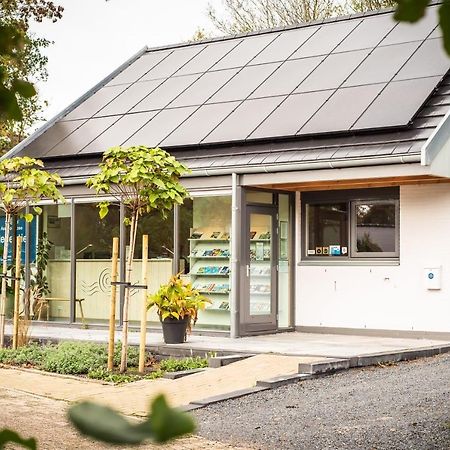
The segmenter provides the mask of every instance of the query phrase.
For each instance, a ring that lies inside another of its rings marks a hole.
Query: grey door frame
[[[241,272],[243,275],[241,280],[240,311],[240,335],[248,335],[252,334],[276,332],[278,329],[278,275],[277,269],[278,259],[278,236],[277,205],[260,205],[250,204],[245,206],[245,212],[242,225]],[[271,232],[271,313],[266,315],[250,316],[250,278],[247,272],[247,268],[250,264],[250,214],[261,214],[270,216],[272,221]]]

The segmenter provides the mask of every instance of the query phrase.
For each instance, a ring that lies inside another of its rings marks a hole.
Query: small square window
[[[354,229],[352,235],[354,241],[352,247],[352,256],[372,257],[380,256],[389,257],[398,256],[398,216],[397,211],[398,203],[395,199],[390,201],[382,201],[354,202],[352,206],[352,221]]]
[[[327,204],[308,205],[307,210],[308,223],[307,246],[307,255],[321,257],[338,256],[347,255],[348,243],[348,203],[331,203]]]

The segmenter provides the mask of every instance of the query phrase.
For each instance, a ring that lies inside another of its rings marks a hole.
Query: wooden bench
[[[50,319],[50,302],[54,301],[55,302],[61,301],[66,302],[64,301],[70,302],[70,298],[64,297],[43,297],[36,300],[38,311],[38,320],[42,320],[42,311],[44,304],[47,308],[47,321],[51,320]],[[85,320],[84,315],[82,302],[86,299],[82,298],[76,298],[75,301],[79,305],[82,322],[84,323]]]

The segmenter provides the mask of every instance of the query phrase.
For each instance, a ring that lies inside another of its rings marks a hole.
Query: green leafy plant
[[[196,357],[188,357],[179,359],[171,358],[164,360],[160,361],[160,369],[165,372],[173,372],[189,370],[208,367],[208,363],[206,358]]]
[[[163,443],[183,435],[191,433],[195,430],[195,424],[189,415],[168,406],[164,396],[160,395],[154,399],[151,405],[151,412],[146,420],[138,424],[131,423],[118,413],[110,408],[89,402],[84,402],[69,408],[69,418],[73,425],[82,433],[96,440],[112,444],[131,445],[137,445],[149,440],[159,443]]]
[[[209,299],[199,293],[199,291],[193,288],[191,283],[186,282],[182,280],[180,273],[171,277],[167,284],[161,285],[157,293],[149,295],[147,305],[149,309],[154,306],[157,308],[157,312],[162,320],[169,318],[180,319],[189,318],[188,328],[189,332],[195,324],[198,318],[198,310],[204,310],[207,304],[212,303]]]
[[[112,147],[104,153],[99,173],[87,181],[87,186],[95,190],[97,194],[113,196],[118,202],[124,204],[128,214],[125,220],[126,225],[130,225],[130,237],[125,282],[130,284],[132,277],[132,264],[134,257],[139,218],[144,214],[154,211],[158,211],[164,216],[177,204],[182,204],[188,193],[179,181],[180,176],[188,172],[187,168],[168,153],[158,148],[150,148],[143,146],[134,146],[129,148],[119,147]],[[130,297],[130,289],[127,289],[123,308],[122,347],[120,372],[125,372],[127,365],[128,327],[128,321]],[[99,214],[102,219],[108,214],[110,202],[100,202],[99,207]]]
[[[62,181],[59,175],[43,170],[44,165],[42,161],[27,157],[16,157],[0,161],[0,208],[5,214],[5,224],[3,258],[3,266],[2,275],[7,273],[8,256],[10,233],[10,229],[12,222],[12,218],[21,214],[24,209],[31,204],[35,203],[44,198],[52,200],[56,202],[64,199],[59,191],[58,187],[62,185]],[[7,279],[2,276],[2,293],[0,299],[0,347],[4,347],[5,317],[6,293]],[[29,223],[33,218],[32,213],[26,212],[23,216]],[[34,210],[35,214],[40,214],[43,210],[35,205]]]

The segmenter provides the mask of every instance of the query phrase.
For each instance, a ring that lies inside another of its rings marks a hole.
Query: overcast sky
[[[45,113],[45,118],[49,119],[67,106],[140,49],[146,45],[150,47],[179,42],[189,39],[198,27],[210,28],[205,12],[208,2],[220,7],[221,0],[54,0],[65,8],[62,19],[56,23],[47,22],[33,25],[32,29],[36,34],[55,42],[46,52],[49,58],[48,68],[49,78],[47,82],[38,86],[41,97],[49,101],[49,106]]]

